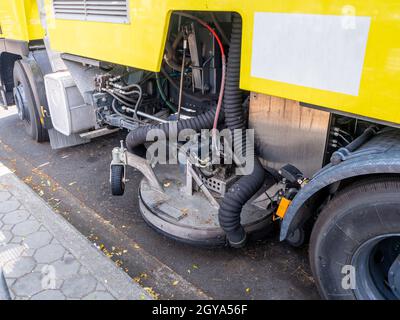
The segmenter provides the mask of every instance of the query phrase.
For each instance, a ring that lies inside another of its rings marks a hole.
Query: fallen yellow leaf
[[[157,300],[159,296],[159,294],[158,294],[150,287],[144,287],[144,290],[148,292],[153,298],[153,299]]]

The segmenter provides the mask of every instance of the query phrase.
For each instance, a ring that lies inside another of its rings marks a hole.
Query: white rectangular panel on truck
[[[317,89],[358,96],[371,19],[367,17],[299,14],[255,12],[252,54],[251,76],[255,77]]]

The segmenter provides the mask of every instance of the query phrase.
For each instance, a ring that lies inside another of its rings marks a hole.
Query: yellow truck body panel
[[[152,71],[160,71],[171,13],[175,11],[225,11],[238,12],[243,18],[243,33],[241,75],[241,88],[252,91],[292,99],[342,112],[396,124],[400,124],[400,36],[400,0],[352,0],[350,6],[348,0],[285,0],[281,1],[237,0],[129,0],[129,21],[125,23],[82,21],[55,17],[52,0],[45,0],[49,36],[52,46],[55,50]],[[280,55],[284,56],[287,62],[278,60]],[[285,34],[285,30],[293,30],[293,34]],[[265,53],[265,65],[263,65],[263,49]],[[285,39],[282,43],[276,39]]]
[[[36,0],[0,0],[0,37],[12,40],[23,41],[27,42],[33,40],[43,39],[45,33],[40,21],[39,11]]]

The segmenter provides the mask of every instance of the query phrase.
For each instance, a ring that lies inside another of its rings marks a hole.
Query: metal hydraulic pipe
[[[135,113],[140,116],[151,120],[157,121],[161,123],[168,123],[169,121],[143,112],[138,110],[139,111],[135,111],[135,110],[125,106],[123,106],[122,109],[126,111],[131,113]]]

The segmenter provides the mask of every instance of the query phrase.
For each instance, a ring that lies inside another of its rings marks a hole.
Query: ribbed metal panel
[[[53,0],[53,7],[56,18],[61,19],[92,21],[104,22],[121,23],[129,23],[128,4],[128,0]]]

